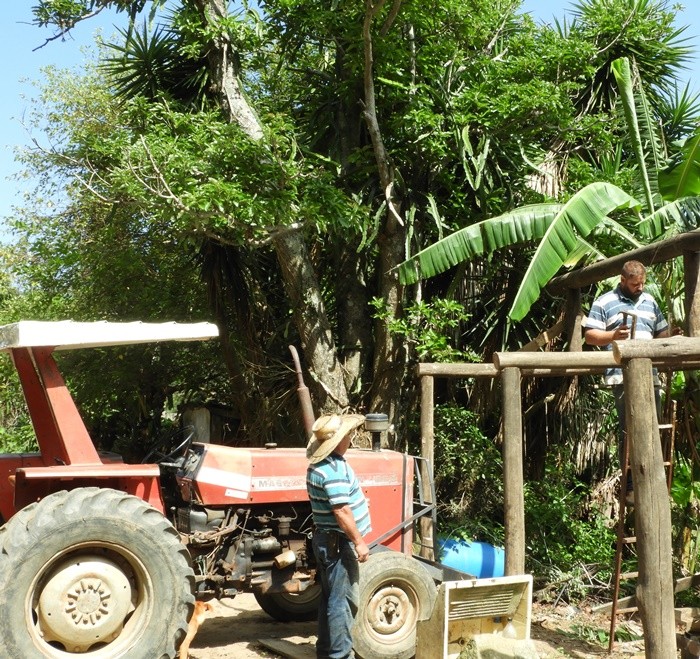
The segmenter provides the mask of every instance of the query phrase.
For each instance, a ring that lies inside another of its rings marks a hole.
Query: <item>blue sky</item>
[[[79,67],[84,60],[83,47],[93,44],[96,31],[101,30],[106,37],[114,32],[114,15],[104,12],[77,26],[65,40],[52,41],[40,47],[52,33],[31,25],[31,3],[21,0],[13,0],[3,5],[3,19],[0,25],[0,86],[4,89],[2,102],[0,106],[0,223],[10,212],[11,206],[21,203],[23,184],[10,179],[20,169],[14,161],[14,149],[29,143],[28,135],[22,124],[22,117],[29,107],[28,96],[35,94],[35,87],[29,83],[40,78],[42,68],[51,64],[61,67]]]
[[[31,25],[31,3],[13,0],[3,5],[3,19],[0,25],[0,84],[3,90],[3,99],[0,105],[0,223],[11,211],[11,206],[21,203],[23,184],[11,178],[19,169],[14,160],[14,148],[28,144],[28,137],[21,123],[23,114],[29,108],[27,97],[35,93],[28,81],[39,79],[42,66],[53,64],[62,67],[79,67],[84,58],[83,47],[93,44],[95,32],[100,30],[108,37],[114,32],[115,15],[105,12],[77,26],[65,41],[52,41],[38,49],[51,34]],[[524,0],[522,10],[531,13],[537,21],[552,23],[554,16],[561,18],[572,6],[571,1],[553,0]],[[678,23],[689,26],[686,33],[694,50],[700,55],[700,4],[695,0],[687,0],[687,7],[679,14]],[[700,63],[696,60],[691,64],[686,77],[695,91],[700,91]],[[115,18],[123,25],[123,15]]]

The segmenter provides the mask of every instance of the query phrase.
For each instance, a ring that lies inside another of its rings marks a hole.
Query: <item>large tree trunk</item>
[[[315,395],[316,411],[345,411],[349,403],[341,369],[338,364],[336,347],[321,295],[315,272],[312,267],[305,243],[298,232],[291,232],[280,235],[274,242],[282,272],[285,291],[292,307],[296,326],[299,332],[304,354],[313,382],[308,384]]]
[[[285,291],[289,298],[295,325],[300,336],[306,362],[315,383],[316,405],[319,410],[330,410],[345,409],[348,405],[348,397],[328,319],[323,303],[320,287],[302,236],[300,232],[289,232],[278,235],[273,241],[281,269]],[[258,118],[242,92],[235,63],[236,59],[229,40],[223,31],[219,31],[220,23],[228,14],[228,0],[193,0],[202,18],[214,34],[219,33],[212,41],[208,56],[210,70],[218,92],[222,110],[230,122],[237,124],[252,139],[256,141],[263,139],[264,132]]]
[[[373,336],[372,325],[369,315],[369,296],[366,275],[366,260],[350,246],[346,236],[340,236],[336,241],[336,257],[338,268],[335,285],[338,314],[339,355],[344,373],[346,387],[350,396],[356,399],[367,393],[366,388],[371,381]],[[352,180],[356,165],[351,156],[362,148],[363,120],[359,101],[363,93],[363,84],[348,67],[345,54],[354,47],[353,43],[337,42],[335,50],[335,71],[341,86],[355,89],[356,95],[340,96],[335,118],[337,128],[339,157],[343,179]],[[360,193],[362,189],[354,189],[353,193]]]
[[[401,314],[402,290],[396,274],[392,269],[405,259],[405,229],[401,216],[401,204],[394,191],[395,175],[381,135],[376,109],[373,75],[373,59],[372,28],[374,20],[383,4],[383,0],[366,0],[365,18],[363,27],[364,57],[364,83],[365,103],[364,116],[371,139],[381,187],[384,192],[387,209],[383,228],[379,237],[379,262],[378,266],[379,294],[390,317],[398,318]],[[401,345],[389,332],[385,321],[378,321],[375,330],[374,376],[372,387],[370,410],[387,414],[401,438],[404,420],[396,411],[405,373],[405,355]],[[381,30],[384,34],[389,29],[401,2],[394,2],[393,9]]]
[[[256,114],[247,101],[240,86],[236,64],[236,54],[233,50],[228,36],[224,30],[220,29],[221,22],[228,17],[228,0],[194,0],[204,23],[210,27],[213,33],[217,35],[211,42],[208,54],[209,67],[218,95],[222,110],[230,122],[235,123],[252,139],[256,141],[263,139],[263,129]]]
[[[357,254],[345,245],[337,249],[338,275],[336,282],[336,294],[338,309],[338,330],[339,342],[338,351],[344,374],[346,387],[350,396],[360,392],[364,383],[369,380],[371,368],[370,349],[372,342],[371,324],[368,318],[369,301],[364,278],[363,265]]]

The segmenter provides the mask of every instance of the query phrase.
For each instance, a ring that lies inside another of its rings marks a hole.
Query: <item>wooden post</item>
[[[524,511],[523,474],[521,377],[519,368],[509,367],[502,370],[503,443],[504,481],[505,554],[505,576],[525,574],[525,534]]]
[[[422,477],[422,492],[423,500],[436,504],[431,499],[432,494],[430,485],[433,481],[434,441],[434,377],[425,374],[421,379],[421,410],[420,414],[421,436],[421,456],[427,460],[427,465],[422,463],[423,472]],[[435,549],[433,521],[432,517],[425,516],[420,519],[421,544],[420,555],[430,560],[435,560]]]
[[[581,308],[581,292],[579,288],[567,289],[567,297],[565,314],[566,326],[566,333],[570,352],[582,352],[582,337],[581,322],[583,314]]]
[[[645,656],[650,659],[676,659],[676,631],[675,626],[670,507],[655,407],[651,359],[635,358],[623,363],[623,370],[625,389],[626,427],[630,443],[630,457],[635,497],[635,526],[639,564],[639,574],[636,594],[644,630]]]
[[[686,250],[683,254],[684,270],[685,298],[684,302],[686,315],[687,334],[692,337],[700,337],[700,253]]]

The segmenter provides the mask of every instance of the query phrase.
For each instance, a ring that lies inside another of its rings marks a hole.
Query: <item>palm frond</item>
[[[691,91],[690,82],[680,89],[676,86],[668,92],[659,94],[655,101],[654,106],[664,130],[667,143],[682,139],[695,132],[696,128],[700,122],[700,94]]]
[[[150,35],[145,22],[140,29],[128,30],[119,29],[124,43],[110,43],[106,46],[116,54],[103,60],[101,68],[109,77],[116,95],[122,98],[133,98],[140,95],[150,99],[157,99],[165,95],[187,101],[195,99],[203,94],[207,81],[207,71],[204,58],[200,61],[182,56],[179,36],[169,28],[160,26]]]

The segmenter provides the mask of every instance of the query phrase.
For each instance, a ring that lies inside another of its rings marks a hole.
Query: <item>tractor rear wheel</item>
[[[188,554],[175,529],[161,513],[139,498],[115,490],[90,487],[57,492],[19,511],[0,531],[0,591],[2,598],[0,617],[0,657],[67,659],[84,654],[93,659],[158,659],[175,657],[177,646],[184,636],[194,603],[192,591],[194,578]]]
[[[303,622],[317,619],[319,602],[321,594],[321,585],[313,584],[300,593],[268,593],[264,594],[254,593],[255,598],[262,609],[270,616],[281,622]]]
[[[353,634],[353,647],[356,654],[364,659],[409,659],[415,655],[416,627],[418,620],[426,619],[431,615],[437,592],[436,586],[427,572],[416,560],[398,552],[387,551],[371,555],[366,563],[360,564],[360,601]]]

